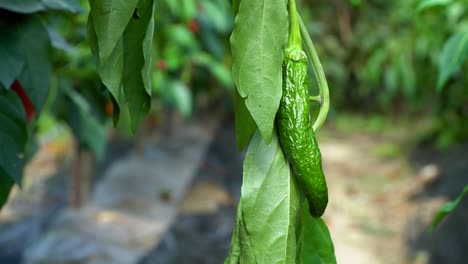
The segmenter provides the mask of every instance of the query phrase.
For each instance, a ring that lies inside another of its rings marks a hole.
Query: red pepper
[[[18,80],[15,80],[11,86],[10,87],[20,98],[22,102],[26,115],[26,120],[28,124],[34,117],[35,113],[35,108],[26,92]]]

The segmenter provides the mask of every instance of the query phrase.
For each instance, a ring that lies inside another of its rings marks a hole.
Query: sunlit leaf
[[[450,77],[459,70],[462,64],[467,60],[468,56],[468,31],[463,32],[459,32],[453,35],[445,44],[441,53],[439,61],[439,75],[438,79],[437,88],[440,91],[444,86]]]
[[[437,6],[445,6],[449,4],[455,2],[452,0],[421,0],[418,5],[417,7],[417,11],[423,11],[423,10]]]
[[[296,231],[295,227],[298,220],[300,209],[300,194],[294,178],[291,174],[289,165],[284,156],[275,133],[274,133],[270,144],[266,144],[261,135],[257,132],[252,139],[244,162],[243,183],[241,192],[242,210],[242,215],[246,233],[245,236],[240,235],[241,253],[241,263],[294,263],[296,256]],[[242,255],[245,250],[242,245],[246,241],[250,244],[256,262],[242,262]]]
[[[281,96],[283,51],[286,45],[288,33],[287,9],[284,0],[260,0],[256,1],[240,1],[239,10],[235,19],[234,28],[231,37],[231,47],[233,59],[233,78],[241,97],[245,99],[246,106],[257,125],[264,139],[268,142],[272,139],[275,115],[278,109]]]
[[[447,203],[442,206],[439,210],[436,215],[433,219],[431,226],[431,231],[433,231],[443,219],[455,209],[462,200],[464,196],[464,195],[468,193],[468,185],[466,185],[463,190],[461,194],[453,201]]]

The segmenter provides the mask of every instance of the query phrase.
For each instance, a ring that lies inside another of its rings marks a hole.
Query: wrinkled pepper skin
[[[302,50],[289,48],[285,50],[285,56],[283,64],[283,83],[282,96],[276,119],[280,143],[285,154],[292,168],[300,187],[308,201],[311,215],[317,217],[321,216],[324,212],[328,202],[328,191],[324,174],[322,168],[321,155],[315,135],[312,126],[310,114],[310,107],[308,87],[308,62],[306,54]]]

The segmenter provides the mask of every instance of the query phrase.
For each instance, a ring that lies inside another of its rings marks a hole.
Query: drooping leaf
[[[416,11],[423,11],[423,10],[437,6],[446,6],[454,1],[452,0],[421,0],[418,5],[416,9],[418,10]]]
[[[150,76],[151,54],[151,45],[153,37],[154,27],[154,0],[140,0],[137,7],[138,16],[133,16],[123,34],[123,88],[130,115],[132,131],[135,131],[139,124],[150,109],[151,97],[151,83]]]
[[[123,33],[135,12],[139,0],[129,0],[125,1],[117,0],[89,0],[91,11],[90,16],[92,16],[94,28],[96,34],[99,51],[99,59],[102,65],[107,61],[120,41]]]
[[[19,42],[17,46],[21,51],[23,55],[24,63],[23,69],[18,79],[32,102],[34,106],[36,115],[39,115],[45,102],[46,101],[49,89],[51,76],[51,63],[49,55],[50,47],[49,35],[41,21],[36,18],[30,18],[23,22],[17,25],[17,31],[19,35]]]
[[[267,145],[258,131],[252,139],[244,163],[243,183],[241,192],[242,214],[244,221],[246,237],[240,235],[241,250],[241,263],[283,263],[287,264],[294,263],[296,256],[296,226],[300,211],[300,194],[294,178],[291,174],[289,165],[284,156],[275,133],[273,133],[271,143]],[[242,256],[244,250],[243,243],[247,241],[257,262],[242,262]]]
[[[124,95],[122,91],[122,80],[123,62],[122,51],[123,53],[122,45],[122,41],[120,40],[110,57],[105,63],[101,63],[99,59],[99,48],[96,33],[94,29],[94,21],[91,15],[88,18],[88,23],[87,28],[91,50],[96,62],[97,68],[102,82],[106,87],[112,97],[113,109],[113,117],[114,125],[116,125],[119,119],[120,115],[120,102],[124,103]]]
[[[462,200],[464,196],[468,193],[468,185],[466,185],[463,190],[461,194],[453,201],[447,203],[442,206],[439,210],[436,215],[433,219],[431,226],[431,231],[433,231],[443,219],[455,209]]]
[[[150,106],[151,83],[150,79],[151,49],[154,30],[154,16],[155,0],[128,1],[124,3],[120,1],[96,1],[90,0],[91,11],[88,23],[88,31],[93,52],[97,62],[98,70],[103,83],[112,95],[112,100],[114,104],[114,124],[116,124],[121,111],[128,112],[133,132],[149,110]]]
[[[336,260],[335,256],[333,243],[326,225],[321,218],[312,217],[309,212],[307,201],[304,200],[301,212],[302,216],[301,219],[298,243],[298,264],[336,264]]]
[[[440,56],[439,65],[439,75],[438,79],[437,88],[440,91],[444,86],[450,77],[460,69],[462,64],[468,59],[468,31],[455,33],[452,37],[450,37],[447,41],[444,46],[442,52]]]
[[[40,11],[52,10],[56,10],[65,11],[76,13],[80,12],[83,10],[79,4],[76,0],[0,0],[0,9],[5,9],[13,12],[22,13],[32,13]]]
[[[259,0],[257,1],[240,1],[239,8],[235,21],[233,32],[231,36],[231,47],[233,59],[233,78],[241,97],[245,99],[246,106],[257,125],[264,139],[269,143],[272,137],[275,117],[281,96],[283,51],[287,41],[288,31],[287,8],[284,0]]]
[[[235,125],[236,139],[238,150],[241,151],[246,147],[255,131],[257,127],[254,121],[245,105],[245,99],[241,98],[239,94],[236,89],[235,94]]]
[[[0,91],[0,137],[2,146],[0,149],[0,169],[5,175],[9,177],[17,183],[21,184],[22,173],[25,162],[26,153],[25,152],[28,139],[28,134],[26,124],[25,113],[20,98],[11,90]],[[9,181],[3,180],[4,183]]]
[[[19,35],[15,29],[10,27],[1,28],[0,41],[0,82],[4,87],[8,88],[19,75],[20,74],[24,64],[23,54],[21,49],[18,49]]]

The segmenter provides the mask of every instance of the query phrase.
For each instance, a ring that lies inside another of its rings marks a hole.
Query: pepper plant
[[[294,47],[299,49],[304,46],[319,87],[319,95],[309,98],[315,103],[320,103],[318,114],[302,112],[300,118],[305,118],[303,136],[309,140],[304,141],[306,145],[313,143],[314,154],[319,153],[314,134],[322,125],[328,112],[328,90],[321,65],[307,32],[296,10],[294,0],[234,0],[232,4],[235,20],[231,40],[232,60],[232,75],[235,83],[236,129],[239,150],[249,147],[244,163],[244,175],[241,198],[237,210],[237,222],[232,239],[232,247],[225,263],[335,263],[333,246],[326,225],[320,218],[327,203],[327,190],[322,174],[320,182],[308,185],[304,182],[313,181],[318,176],[310,174],[321,171],[320,154],[314,156],[315,162],[309,162],[308,152],[301,152],[299,148],[292,148],[285,156],[284,151],[286,144],[295,145],[295,141],[279,143],[276,118],[284,88],[289,86],[292,95],[296,94],[296,86],[301,88],[301,94],[307,105],[309,100],[307,82],[307,61],[301,60],[301,72],[283,70],[284,55],[290,38]],[[80,9],[75,0],[32,0],[25,2],[0,0],[0,8],[3,15],[16,17],[2,25],[2,49],[4,58],[1,62],[1,124],[7,124],[0,129],[2,140],[13,153],[0,152],[0,178],[3,204],[15,179],[17,183],[26,159],[29,135],[28,122],[41,113],[49,93],[51,66],[48,49],[54,44],[54,34],[48,31],[44,18],[49,10],[76,12]],[[89,0],[89,13],[87,27],[88,40],[101,82],[113,106],[113,120],[115,125],[121,116],[128,117],[131,129],[135,131],[151,108],[152,83],[157,83],[152,78],[154,38],[158,30],[156,16],[157,0]],[[83,106],[86,97],[67,87],[62,92],[77,106]],[[179,4],[186,8],[181,17],[190,17],[193,1],[180,0]],[[203,57],[194,57],[195,63],[205,64],[208,68],[215,63]],[[212,67],[211,71],[222,82],[227,82],[225,74]],[[294,128],[283,128],[281,135],[294,135]],[[303,174],[304,166],[289,166],[304,162],[307,173]],[[317,197],[315,191],[320,189],[326,191]],[[298,105],[292,100],[288,106],[293,108]],[[189,21],[191,30],[196,30],[196,25]],[[172,1],[165,1],[169,8],[174,6]],[[21,50],[14,49],[18,42],[21,46]],[[290,61],[296,64],[294,55]],[[319,209],[310,211],[317,205]]]

